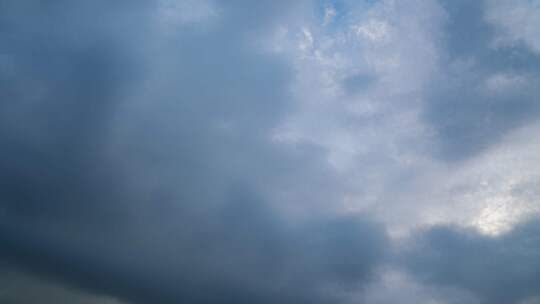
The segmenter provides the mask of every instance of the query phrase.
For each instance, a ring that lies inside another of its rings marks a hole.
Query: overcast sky
[[[540,0],[91,0],[0,0],[0,303],[11,304],[394,304],[540,304]]]

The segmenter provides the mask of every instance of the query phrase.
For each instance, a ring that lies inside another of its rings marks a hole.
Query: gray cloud
[[[359,92],[364,91],[374,84],[377,81],[373,75],[360,73],[351,76],[344,79],[343,86],[348,94],[354,94]]]
[[[414,276],[424,283],[440,286],[451,286],[467,290],[477,295],[483,303],[517,303],[540,295],[540,263],[538,258],[540,254],[540,241],[538,237],[540,226],[538,221],[534,220],[517,225],[512,231],[497,237],[486,236],[474,231],[452,226],[443,226],[430,228],[415,239],[404,260],[407,267]]]
[[[38,304],[42,303],[46,304],[63,303],[86,304],[124,304],[119,300],[114,298],[91,293],[86,293],[79,290],[75,290],[57,283],[47,278],[34,275],[20,270],[7,263],[1,263],[2,269],[0,273],[0,302],[8,304],[26,303],[31,304]]]
[[[0,17],[2,38],[1,57],[1,112],[0,139],[4,144],[1,154],[0,256],[8,263],[69,286],[138,303],[331,303],[347,300],[343,295],[367,281],[383,256],[386,242],[383,228],[364,218],[326,216],[291,222],[279,213],[274,205],[310,204],[310,199],[332,199],[333,178],[319,157],[323,152],[308,146],[293,150],[273,145],[269,134],[291,101],[288,84],[293,74],[284,58],[257,49],[257,36],[273,27],[294,6],[284,2],[264,1],[216,2],[216,23],[197,28],[191,24],[161,24],[158,2],[124,1],[111,4],[100,1],[84,4],[67,1],[23,1],[1,4]],[[289,201],[290,184],[294,180],[306,183],[300,195]]]
[[[513,22],[513,14],[505,15],[507,4],[484,1],[269,1],[173,0],[93,2],[28,0],[0,2],[0,257],[0,282],[14,282],[0,293],[0,302],[131,303],[410,303],[437,301],[448,303],[518,303],[538,297],[538,222],[530,221],[494,238],[458,225],[473,225],[483,233],[502,233],[534,212],[538,176],[534,166],[539,145],[532,139],[537,129],[540,59],[533,30],[518,33],[528,22]],[[519,2],[518,16],[534,19],[525,2]],[[400,242],[410,233],[410,244]],[[450,222],[457,226],[430,226]]]
[[[441,65],[439,75],[434,77],[425,95],[427,100],[425,105],[424,118],[427,123],[433,126],[437,133],[436,139],[439,143],[438,156],[448,160],[461,160],[485,151],[491,145],[497,142],[510,131],[538,118],[540,110],[537,98],[540,78],[540,56],[523,43],[517,43],[505,45],[496,45],[498,34],[495,26],[486,20],[487,8],[485,1],[441,1],[447,16],[440,43]]]

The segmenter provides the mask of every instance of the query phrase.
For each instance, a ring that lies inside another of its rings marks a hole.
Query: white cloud
[[[188,25],[195,25],[201,28],[206,23],[213,21],[219,17],[218,7],[210,0],[159,0],[158,5],[159,5],[158,16],[159,23],[163,25],[163,31],[167,32],[173,30],[178,27]]]
[[[536,51],[540,53],[540,1],[536,0],[519,0],[515,1],[495,0],[490,0],[486,14],[486,19],[498,27],[499,31],[499,35],[497,43],[502,44],[510,44],[523,41]]]

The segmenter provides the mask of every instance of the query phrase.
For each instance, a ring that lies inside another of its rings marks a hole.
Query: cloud
[[[532,1],[375,1],[233,1],[211,0],[95,1],[87,3],[59,0],[43,2],[30,0],[0,4],[0,213],[0,261],[11,268],[0,274],[1,280],[19,282],[1,300],[46,298],[54,302],[116,301],[128,303],[282,303],[412,303],[436,301],[445,303],[512,302],[535,301],[535,222],[526,222],[538,214],[538,112],[540,58],[534,25],[538,6]],[[526,269],[510,262],[515,258],[530,265]]]
[[[507,45],[496,45],[498,37],[495,25],[487,21],[488,6],[486,1],[442,1],[441,3],[447,14],[441,40],[440,50],[441,58],[439,75],[434,77],[425,94],[426,101],[424,113],[425,122],[432,126],[437,133],[435,140],[439,142],[439,149],[435,152],[442,158],[449,161],[462,160],[487,150],[490,146],[499,141],[505,134],[538,118],[539,110],[537,99],[539,79],[540,57],[535,51],[522,43]],[[499,82],[495,91],[491,86],[496,78],[503,79],[524,79],[519,84],[506,81]]]
[[[337,199],[334,175],[321,160],[325,151],[310,145],[285,146],[272,141],[272,131],[292,102],[289,83],[293,76],[287,57],[265,50],[263,40],[296,5],[272,1],[214,1],[195,10],[195,15],[175,14],[176,7],[163,2],[123,1],[111,4],[100,1],[84,4],[66,1],[3,3],[0,18],[2,25],[1,72],[1,111],[0,140],[7,145],[1,152],[0,255],[5,262],[71,288],[136,303],[171,303],[186,302],[209,303],[333,303],[346,301],[348,292],[364,285],[384,256],[386,241],[384,228],[364,217],[341,217],[318,210],[310,218],[298,218],[283,211],[302,205],[304,209]]]
[[[497,43],[509,45],[522,43],[523,42],[536,52],[540,52],[540,42],[538,32],[538,24],[540,9],[539,1],[516,1],[512,3],[508,3],[504,1],[492,0],[487,3],[487,8],[486,19],[496,27],[497,37]]]
[[[74,290],[51,281],[50,279],[37,276],[30,274],[15,268],[11,265],[3,263],[0,275],[0,282],[2,287],[0,289],[0,302],[8,304],[26,303],[33,304],[46,303],[44,304],[63,303],[86,304],[93,304],[97,303],[104,304],[124,304],[115,298],[82,292],[78,290]]]
[[[540,251],[540,243],[538,236],[540,225],[537,220],[530,220],[514,227],[512,231],[496,237],[492,237],[480,234],[476,231],[453,226],[441,226],[428,229],[412,242],[404,260],[406,266],[415,277],[425,284],[454,287],[470,291],[479,297],[481,303],[521,303],[526,300],[532,300],[540,295],[539,277],[540,265],[538,258]]]
[[[3,225],[1,239],[3,244],[2,253],[3,258],[22,267],[63,281],[70,286],[139,303],[194,301],[203,303],[244,302],[326,303],[343,300],[340,295],[349,289],[354,290],[371,276],[373,266],[377,264],[384,251],[384,236],[377,226],[364,221],[339,219],[314,223],[297,228],[288,227],[267,210],[245,197],[232,197],[230,204],[211,214],[189,214],[188,218],[180,212],[170,213],[170,217],[160,214],[154,218],[145,217],[136,222],[119,222],[113,227],[100,227],[99,222],[89,228],[62,223],[55,228],[53,224],[37,225]]]

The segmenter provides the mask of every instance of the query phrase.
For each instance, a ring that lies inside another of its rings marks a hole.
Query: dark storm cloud
[[[323,218],[294,224],[283,220],[271,206],[277,189],[287,189],[292,179],[305,183],[307,198],[325,199],[331,178],[319,159],[321,152],[310,148],[291,151],[271,145],[268,134],[290,101],[288,83],[292,73],[284,59],[254,48],[255,37],[292,8],[284,2],[266,1],[217,2],[217,25],[199,29],[190,25],[174,24],[160,37],[158,3],[138,1],[105,2],[47,1],[9,1],[0,3],[0,100],[0,142],[0,255],[7,262],[74,287],[140,303],[336,303],[346,291],[366,281],[381,258],[386,244],[383,230],[366,219]]]
[[[406,254],[405,263],[411,273],[423,283],[446,287],[458,287],[474,293],[481,299],[482,303],[521,303],[521,301],[540,296],[540,222],[536,220],[517,225],[511,232],[495,237],[486,236],[474,231],[455,227],[437,227],[429,229],[415,239],[410,251]]]
[[[486,21],[486,1],[460,1],[440,1],[447,14],[440,46],[442,56],[440,74],[432,80],[426,94],[426,108],[424,112],[425,121],[432,125],[437,132],[435,140],[439,142],[438,156],[447,160],[462,160],[485,150],[510,131],[538,118],[540,111],[540,103],[538,99],[540,83],[540,55],[535,53],[522,42],[505,45],[496,45],[497,35],[496,27]]]
[[[16,231],[3,227],[2,252],[5,257],[35,271],[52,275],[74,286],[112,295],[138,303],[173,303],[189,301],[200,303],[273,303],[277,302],[294,303],[326,303],[338,300],[340,290],[354,289],[357,284],[368,278],[372,267],[382,253],[381,234],[376,226],[360,221],[346,221],[340,220],[317,223],[298,229],[288,228],[271,214],[252,201],[239,202],[240,198],[230,198],[235,201],[211,215],[192,215],[187,220],[184,215],[175,216],[174,221],[161,215],[151,221],[147,219],[132,231],[116,232],[93,226],[91,231],[85,231],[73,225],[68,229],[76,229],[67,235],[47,227],[46,232],[26,231],[18,226]],[[118,223],[116,230],[124,228]]]

